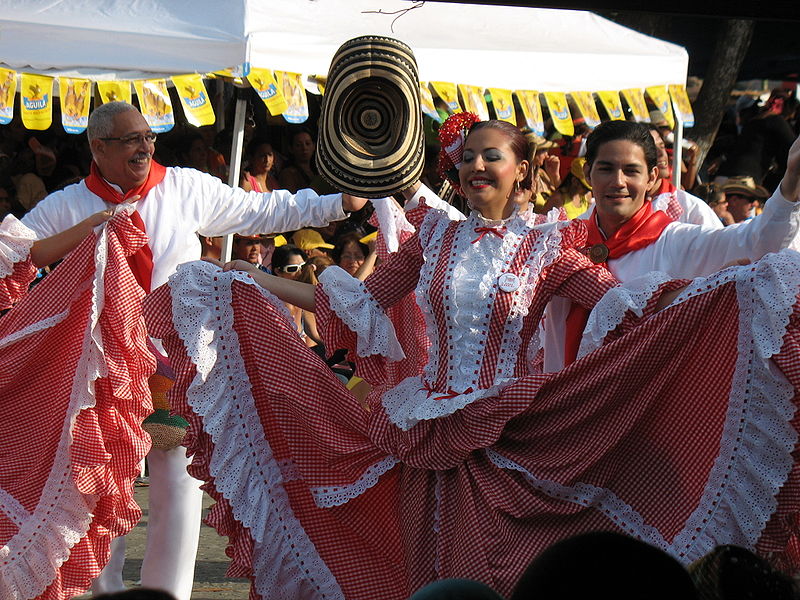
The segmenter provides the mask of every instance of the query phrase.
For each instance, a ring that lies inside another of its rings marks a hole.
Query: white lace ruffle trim
[[[330,307],[347,327],[357,335],[357,354],[362,357],[381,355],[393,361],[404,360],[405,355],[399,342],[392,322],[366,288],[363,282],[353,277],[339,267],[333,266],[326,269],[320,276],[320,285],[329,299]]]
[[[377,483],[380,476],[386,473],[400,461],[392,456],[387,456],[386,458],[368,468],[358,480],[349,486],[331,487],[320,488],[322,487],[311,488],[311,492],[316,505],[323,508],[341,505],[362,494]]]
[[[616,522],[624,523],[629,533],[665,550],[686,564],[703,556],[719,544],[735,544],[750,548],[755,545],[777,506],[776,496],[788,477],[793,463],[791,452],[799,438],[790,423],[796,410],[793,400],[793,388],[769,359],[780,350],[800,287],[800,254],[789,250],[765,258],[753,265],[730,268],[709,277],[695,280],[673,304],[710,291],[735,280],[739,310],[738,354],[719,454],[711,471],[698,506],[670,544],[631,507],[607,490],[583,484],[566,487],[551,481],[542,480],[519,465],[491,450],[486,453],[497,466],[522,472],[529,482],[543,493],[599,510]]]
[[[104,274],[107,263],[107,232],[102,227],[95,248],[95,273],[92,283],[92,306],[84,336],[83,350],[78,361],[59,443],[51,469],[33,514],[27,515],[16,510],[16,516],[25,518],[18,531],[0,550],[0,599],[21,600],[40,596],[55,579],[57,571],[69,557],[73,546],[87,535],[92,519],[96,498],[80,493],[73,478],[70,457],[70,449],[76,420],[80,412],[95,405],[95,379],[106,375],[105,361],[99,321],[104,304]],[[63,313],[44,320],[51,327],[63,320]],[[47,326],[33,327],[27,333],[44,330]]]
[[[254,542],[253,557],[254,587],[264,600],[296,598],[344,598],[341,589],[292,511],[282,475],[287,469],[287,465],[277,461],[267,440],[254,404],[251,387],[239,349],[238,337],[233,327],[231,284],[235,279],[255,286],[253,280],[245,274],[233,271],[224,273],[210,263],[195,262],[181,265],[169,281],[173,302],[174,326],[199,372],[187,391],[187,402],[203,420],[205,430],[212,437],[214,448],[209,465],[217,489],[230,504],[235,519],[248,529]],[[282,302],[258,286],[277,308],[283,306]]]
[[[632,279],[609,290],[600,300],[591,312],[586,325],[578,354],[578,359],[582,357],[601,346],[606,336],[621,324],[627,312],[631,311],[637,316],[641,317],[647,304],[661,285],[671,279],[663,272],[651,272]]]
[[[403,431],[408,431],[420,421],[434,419],[450,415],[476,401],[484,398],[498,395],[505,386],[513,380],[500,381],[488,388],[460,393],[452,392],[430,392],[425,388],[422,376],[417,375],[406,378],[382,395],[382,404],[390,421]]]
[[[26,259],[33,244],[37,239],[35,233],[12,215],[7,215],[0,223],[0,278],[4,278],[13,273],[15,264]]]
[[[407,220],[404,210],[399,206],[393,198],[379,198],[370,200],[374,208],[375,214],[378,220],[380,232],[384,239],[388,253],[393,253],[398,250],[400,243],[400,232],[414,233],[415,229],[411,223]]]

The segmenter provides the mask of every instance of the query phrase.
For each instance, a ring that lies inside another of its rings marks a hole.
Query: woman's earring
[[[516,180],[515,183],[515,192],[518,193],[520,192],[520,184],[519,180]]]

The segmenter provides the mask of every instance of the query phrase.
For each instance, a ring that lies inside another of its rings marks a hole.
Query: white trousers
[[[146,545],[141,570],[141,582],[143,587],[166,591],[175,596],[176,600],[190,600],[199,538],[202,504],[202,494],[199,481],[189,475],[186,468],[191,461],[186,456],[186,449],[181,446],[168,451],[153,449],[146,455],[149,472],[149,510]],[[125,590],[122,577],[125,549],[125,538],[116,538],[111,545],[111,556],[108,564],[93,582],[92,591],[95,595]]]

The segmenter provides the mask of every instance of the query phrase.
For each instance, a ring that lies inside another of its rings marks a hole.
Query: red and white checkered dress
[[[122,213],[109,222],[98,236],[90,235],[70,256],[0,320],[0,495],[0,598],[61,600],[85,592],[108,560],[110,540],[129,531],[138,522],[141,512],[133,498],[133,481],[151,442],[140,426],[152,409],[147,381],[156,364],[145,345],[146,334],[141,313],[142,292],[128,266],[126,257],[148,241],[145,235],[131,223],[130,217]],[[24,289],[21,272],[32,275],[30,261],[24,255],[19,267],[5,278],[7,297],[18,297]]]
[[[798,491],[796,393],[800,381],[797,295],[800,290],[800,256],[789,251],[691,283],[673,306],[651,317],[657,292],[675,286],[656,275],[617,289],[608,273],[587,261],[575,248],[586,244],[583,222],[550,223],[533,230],[519,219],[503,224],[483,223],[474,216],[457,224],[432,213],[403,248],[362,284],[329,267],[317,295],[318,323],[329,347],[352,347],[363,376],[375,386],[366,412],[297,337],[277,300],[242,273],[223,273],[207,263],[185,265],[144,304],[148,330],[163,339],[179,375],[172,396],[191,425],[187,442],[194,457],[192,472],[218,501],[208,521],[230,539],[231,574],[252,577],[254,598],[402,598],[429,581],[446,577],[471,577],[508,594],[528,561],[553,542],[576,533],[599,529],[621,530],[662,548],[687,563],[722,543],[742,544],[796,565]],[[558,374],[528,374],[528,364],[538,345],[534,335],[544,305],[554,292],[594,308],[580,359]],[[421,371],[395,373],[386,366],[405,352],[384,309],[414,288],[426,323],[430,359]],[[497,284],[499,275],[514,272],[520,286],[504,291]]]

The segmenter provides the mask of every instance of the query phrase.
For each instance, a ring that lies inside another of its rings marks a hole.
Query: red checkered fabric
[[[8,309],[15,305],[26,294],[30,284],[35,277],[37,270],[28,256],[23,262],[15,263],[13,271],[6,277],[0,280],[0,311]]]
[[[677,198],[677,190],[669,179],[663,179],[659,194],[654,198],[654,202],[657,200],[662,201],[666,201],[666,207],[662,210],[674,221],[678,221],[683,213],[684,210]]]
[[[376,374],[361,373],[365,370],[359,366],[360,359],[356,358],[356,374],[375,386],[385,384],[389,381],[398,381],[404,373],[421,371],[427,361],[430,342],[426,336],[424,318],[417,304],[415,294],[411,291],[386,309],[386,314],[394,325],[398,340],[406,357],[402,361],[389,361],[384,362],[380,376],[376,378]],[[409,222],[417,229],[430,209],[425,202],[425,198],[421,196],[418,208],[406,213]],[[375,270],[381,269],[392,255],[388,252],[382,231],[379,230],[376,246],[376,251],[380,261]],[[398,246],[406,243],[415,234],[401,229],[398,233]],[[376,215],[372,216],[371,223],[378,225]]]
[[[780,332],[772,363],[763,337],[746,336],[747,320],[736,319],[740,311],[752,316],[765,307],[755,295],[743,308],[737,286],[748,282],[722,279],[697,286],[686,300],[631,327],[632,317],[612,333],[607,344],[557,374],[521,375],[495,395],[479,399],[449,415],[401,429],[393,423],[378,398],[367,413],[303,344],[277,307],[254,286],[219,273],[210,289],[192,299],[180,291],[182,307],[198,303],[196,330],[185,327],[184,309],[169,315],[175,300],[165,288],[157,291],[146,307],[149,330],[164,339],[178,376],[172,395],[189,422],[194,475],[206,481],[206,489],[219,500],[208,520],[230,540],[231,573],[253,577],[252,597],[281,598],[266,582],[280,580],[282,571],[293,570],[301,598],[323,598],[317,587],[335,580],[337,592],[323,597],[401,599],[428,582],[445,577],[470,577],[508,594],[527,563],[550,544],[574,534],[603,528],[629,533],[662,548],[686,563],[723,543],[751,545],[796,568],[790,545],[797,542],[798,470],[789,451],[797,441],[798,340],[800,317],[794,295],[786,308],[794,312]],[[543,275],[531,301],[529,318],[536,322],[548,298],[555,292],[592,305],[611,282],[569,247]],[[391,284],[395,262],[419,260],[418,237],[374,275],[367,287],[382,304],[407,294],[407,279]],[[197,377],[195,343],[211,331],[221,377],[212,378],[205,363],[202,386]],[[226,287],[232,295],[232,328],[219,325],[227,307]],[[573,226],[565,245],[581,240],[580,226]],[[323,494],[340,494],[336,503],[314,502]],[[248,526],[261,519],[263,531]]]
[[[152,410],[147,381],[156,364],[146,347],[146,334],[140,310],[143,293],[131,273],[125,258],[148,241],[124,214],[109,221],[100,245],[91,234],[65,261],[0,321],[0,398],[3,405],[0,434],[0,598],[63,600],[85,592],[108,560],[110,540],[129,531],[138,522],[141,512],[133,499],[133,481],[150,443],[140,424]],[[96,270],[96,262],[106,265],[103,272]]]

